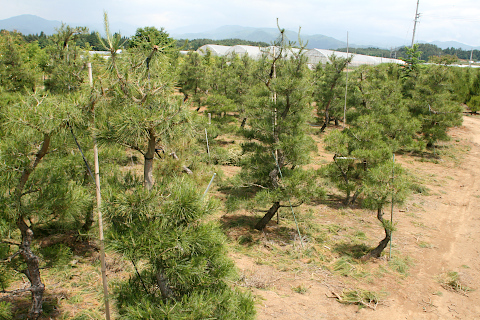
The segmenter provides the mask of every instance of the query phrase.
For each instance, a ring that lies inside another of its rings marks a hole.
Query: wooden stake
[[[394,191],[393,187],[394,181],[394,172],[395,158],[395,154],[393,154],[392,165],[392,185],[391,212],[391,221],[390,219],[392,229],[393,229],[393,216],[394,200]],[[393,238],[393,230],[392,231],[391,229],[390,239],[389,258],[390,261],[391,259],[392,246]]]
[[[343,128],[345,128],[346,124],[346,115],[347,99],[348,81],[348,64],[347,62],[346,69],[346,78],[345,95],[344,113],[343,124]],[[349,48],[349,44],[348,31],[347,33],[347,59],[348,61]]]
[[[94,144],[94,156],[95,178],[96,190],[97,208],[99,229],[100,249],[101,270],[103,286],[104,291],[105,317],[106,320],[110,320],[109,298],[108,295],[108,284],[106,274],[105,251],[104,239],[103,224],[103,219],[101,209],[101,194],[100,187],[99,168],[98,153],[98,149],[95,136],[93,136]],[[90,85],[93,86],[92,66],[89,61],[88,66]]]

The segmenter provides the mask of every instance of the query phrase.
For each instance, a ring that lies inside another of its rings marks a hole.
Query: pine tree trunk
[[[388,229],[384,227],[385,233],[385,239],[381,240],[377,247],[372,250],[363,257],[364,260],[368,260],[370,258],[379,258],[384,249],[386,248],[391,238],[391,231]],[[378,208],[377,211],[377,218],[384,226],[384,222],[382,208]]]
[[[51,140],[50,135],[45,134],[40,150],[37,153],[34,162],[29,166],[24,169],[15,190],[16,205],[18,212],[16,223],[21,233],[22,240],[19,248],[19,252],[26,264],[26,269],[24,272],[31,284],[30,289],[32,296],[32,305],[28,317],[30,319],[37,319],[42,312],[43,292],[44,294],[45,286],[41,280],[38,257],[31,251],[31,244],[33,240],[33,232],[30,227],[26,224],[24,216],[21,213],[21,201],[23,194],[22,194],[26,184],[30,176],[47,153]]]
[[[168,299],[173,297],[173,292],[169,286],[168,284],[168,280],[162,271],[158,271],[156,274],[157,284],[159,288],[163,299]]]
[[[247,120],[247,117],[244,117],[241,123],[241,128],[244,128]]]
[[[261,220],[256,224],[254,228],[258,230],[263,230],[269,222],[277,212],[280,207],[280,202],[274,202],[274,203]]]
[[[30,290],[32,295],[32,303],[28,318],[31,319],[37,319],[42,312],[43,294],[45,290],[45,285],[42,283],[40,273],[38,256],[33,253],[31,249],[31,243],[33,239],[33,232],[29,226],[25,222],[23,217],[19,217],[17,221],[17,225],[21,232],[22,241],[19,250],[20,254],[24,260],[27,267],[24,272],[31,284]]]
[[[357,190],[353,196],[350,203],[351,205],[355,204],[356,201],[358,197],[361,193],[362,192],[361,188]]]
[[[153,129],[149,129],[148,131],[149,135],[148,147],[147,151],[144,156],[145,161],[144,166],[144,186],[147,190],[151,190],[154,184],[153,171],[153,163],[155,151],[156,144],[156,140],[155,133]]]

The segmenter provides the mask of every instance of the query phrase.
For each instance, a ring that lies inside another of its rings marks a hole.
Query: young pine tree
[[[300,203],[320,194],[319,190],[315,183],[314,173],[302,170],[301,166],[308,163],[310,153],[316,149],[312,139],[307,134],[308,126],[307,121],[311,116],[312,109],[311,104],[312,89],[305,58],[302,52],[296,53],[289,47],[282,30],[279,44],[273,57],[266,56],[260,61],[256,76],[263,82],[252,89],[246,112],[249,120],[243,134],[251,141],[244,144],[243,148],[247,156],[242,165],[241,177],[245,183],[262,187],[262,191],[257,194],[257,198],[264,203],[270,203],[270,207],[264,217],[256,224],[255,228],[260,230],[264,228],[281,206],[286,204],[290,197],[295,198]]]

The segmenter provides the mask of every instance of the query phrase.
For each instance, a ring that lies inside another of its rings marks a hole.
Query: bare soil
[[[438,148],[435,155],[402,155],[396,158],[429,189],[428,193],[415,194],[402,208],[394,208],[393,219],[397,223],[393,238],[392,260],[388,261],[388,247],[385,257],[374,261],[352,263],[345,276],[339,273],[334,264],[341,257],[337,244],[350,245],[352,250],[362,242],[351,236],[353,230],[362,230],[366,234],[365,245],[374,246],[383,238],[383,231],[376,221],[373,213],[356,208],[334,208],[335,205],[321,204],[309,208],[316,222],[330,227],[329,239],[321,245],[307,240],[304,249],[295,237],[295,229],[282,220],[278,226],[273,220],[263,233],[256,233],[246,226],[226,229],[229,237],[238,243],[249,233],[255,244],[238,248],[232,255],[243,277],[237,284],[248,288],[257,298],[258,319],[467,319],[480,319],[480,189],[480,117],[465,117],[463,125],[450,131],[451,142]],[[378,301],[355,304],[343,304],[342,291],[365,290],[377,294]],[[238,213],[223,216],[224,221],[240,220]],[[330,156],[323,153],[317,160],[318,165]],[[243,222],[250,213],[251,220],[255,221],[252,213],[244,212]],[[407,269],[396,272],[396,264]],[[340,226],[340,230],[331,230],[332,226]],[[336,242],[337,250],[332,247]]]

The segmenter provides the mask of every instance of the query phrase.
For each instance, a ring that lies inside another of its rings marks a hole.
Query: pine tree
[[[0,34],[0,85],[6,92],[22,92],[27,91],[32,92],[35,90],[38,79],[36,79],[36,70],[34,65],[30,63],[27,50],[27,45],[23,40],[20,34],[10,32],[3,30]]]
[[[107,37],[107,47],[111,55],[109,70],[105,75],[109,89],[106,93],[103,101],[106,108],[102,108],[104,123],[99,123],[99,141],[116,143],[125,146],[142,154],[144,161],[144,185],[146,189],[152,189],[154,182],[154,176],[153,172],[155,155],[165,152],[173,153],[176,151],[171,149],[175,140],[183,142],[189,141],[189,130],[191,122],[188,109],[182,102],[179,96],[175,94],[176,75],[175,64],[171,63],[173,58],[156,45],[150,45],[140,46],[124,51],[120,54],[118,50],[122,47],[121,36],[117,34],[113,36],[109,33],[107,16],[105,22]]]
[[[311,115],[312,110],[311,103],[312,90],[306,63],[302,50],[298,53],[291,49],[284,35],[284,30],[281,30],[280,40],[274,54],[270,57],[266,56],[260,61],[255,75],[262,83],[253,88],[249,97],[246,112],[249,119],[248,126],[245,127],[244,134],[251,141],[243,145],[244,152],[247,156],[242,164],[241,178],[244,182],[253,186],[261,186],[262,190],[257,195],[257,199],[271,205],[266,214],[256,225],[255,229],[263,229],[283,204],[281,204],[291,198],[296,198],[300,203],[320,194],[315,182],[314,173],[302,170],[301,165],[308,163],[310,152],[315,150],[315,145],[310,137],[306,134],[308,126],[306,121]]]
[[[228,282],[235,274],[232,262],[226,257],[225,237],[215,222],[201,222],[215,210],[212,202],[202,198],[195,183],[190,180],[188,175],[180,179],[164,179],[162,186],[156,186],[150,191],[129,185],[127,180],[108,201],[107,218],[110,223],[109,245],[133,263],[137,272],[119,287],[117,302],[121,318],[130,319],[252,319],[254,315],[253,301],[250,295],[231,288]],[[129,188],[122,192],[120,188]]]
[[[74,122],[80,118],[79,107],[67,97],[44,97],[32,95],[21,104],[7,106],[3,111],[5,118],[1,124],[3,136],[0,140],[0,169],[2,173],[0,177],[0,236],[4,239],[13,238],[6,242],[9,246],[8,250],[1,253],[8,256],[0,257],[3,261],[9,261],[9,266],[24,274],[30,282],[30,286],[25,289],[16,290],[15,292],[32,292],[32,304],[28,318],[36,319],[41,313],[45,286],[41,279],[39,254],[34,249],[34,232],[48,221],[71,221],[72,217],[76,220],[90,205],[92,199],[89,193],[75,178],[79,171],[72,170],[73,157],[67,144],[67,123]],[[16,229],[20,232],[11,232]]]
[[[343,73],[354,56],[348,58],[342,58],[332,55],[324,67],[320,62],[316,67],[314,78],[315,84],[315,91],[314,95],[317,108],[317,114],[319,119],[323,118],[323,123],[321,131],[324,131],[332,119],[336,122],[343,117],[346,75]]]

